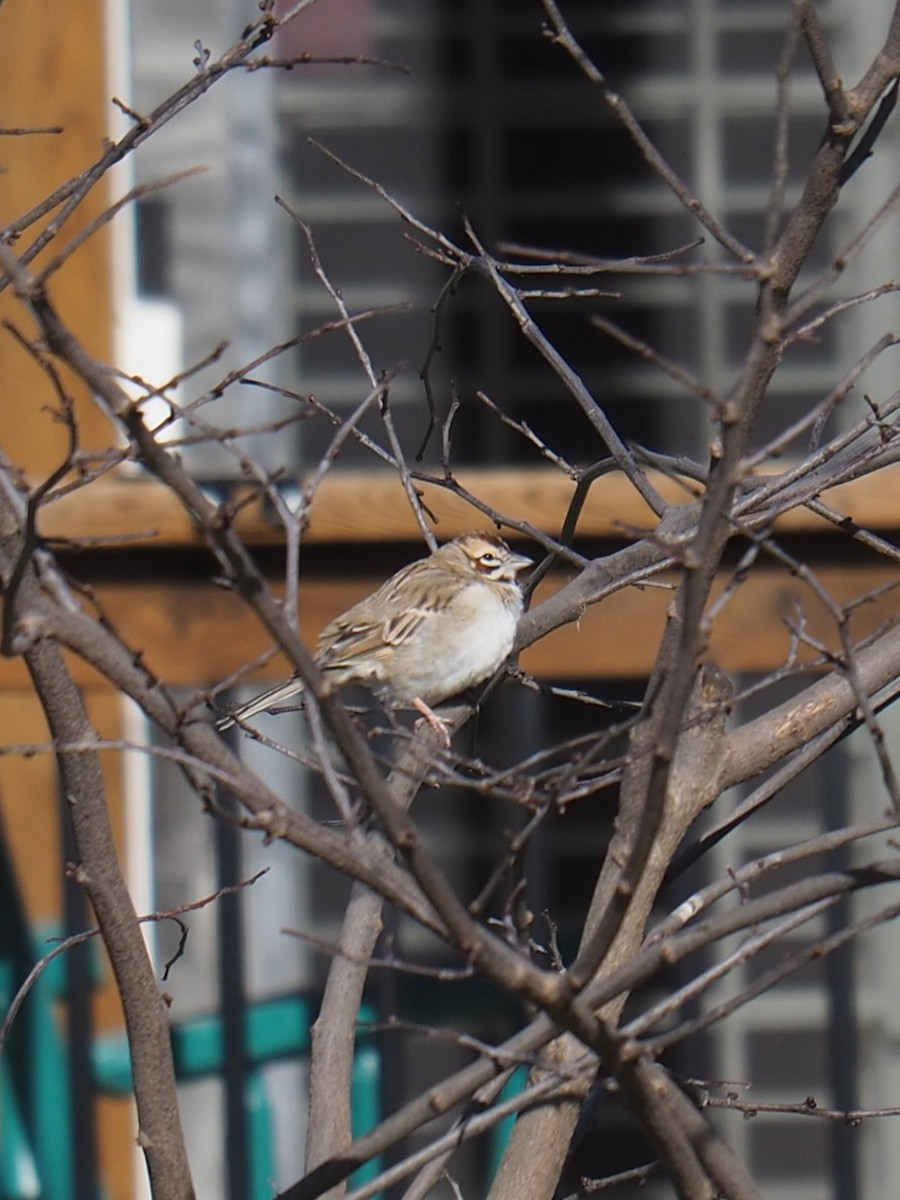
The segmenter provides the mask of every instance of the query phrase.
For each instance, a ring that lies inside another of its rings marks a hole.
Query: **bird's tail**
[[[303,681],[297,676],[293,676],[289,679],[264,692],[237,708],[217,722],[218,729],[226,730],[236,723],[250,718],[273,707],[299,693],[303,691]]]

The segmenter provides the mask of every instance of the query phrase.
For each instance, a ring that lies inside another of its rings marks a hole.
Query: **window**
[[[464,241],[456,205],[461,205],[488,247],[510,242],[609,257],[667,253],[697,237],[700,231],[642,160],[634,146],[566,56],[542,40],[539,5],[441,0],[343,0],[310,8],[283,37],[278,53],[364,54],[409,68],[409,74],[383,66],[301,66],[288,73],[257,72],[238,94],[229,79],[140,153],[139,176],[150,180],[202,162],[212,170],[156,196],[142,228],[169,261],[147,263],[143,278],[167,278],[184,321],[184,362],[199,362],[227,335],[232,345],[216,366],[200,372],[183,391],[190,398],[273,343],[335,318],[334,305],[310,269],[305,237],[272,198],[281,193],[310,226],[325,269],[354,312],[400,303],[410,308],[359,325],[376,369],[404,369],[391,387],[395,414],[410,449],[418,447],[427,419],[419,373],[433,335],[433,310],[447,274],[412,245],[394,211],[373,191],[346,174],[308,141],[313,138],[384,187],[419,218]],[[785,11],[781,4],[682,3],[598,4],[574,0],[565,7],[573,29],[631,104],[662,152],[741,238],[759,246],[771,167],[776,64],[782,48]],[[713,386],[727,389],[743,351],[753,302],[752,291],[736,276],[603,278],[621,297],[573,302],[534,301],[533,314],[585,379],[624,437],[665,451],[704,456],[708,428],[703,403],[589,325],[591,312],[605,314]],[[484,282],[469,277],[446,306],[434,386],[444,413],[453,387],[463,406],[453,428],[458,461],[509,466],[534,462],[534,451],[474,398],[481,389],[576,462],[602,455],[585,422]],[[136,100],[143,109],[181,76],[198,30],[224,24],[223,14],[170,4],[135,7]],[[793,350],[778,373],[760,436],[782,428],[810,397],[822,397],[866,346],[866,313],[855,323]],[[348,412],[368,390],[347,338],[333,334],[307,343],[255,374]],[[788,198],[821,133],[820,92],[809,65],[801,60],[794,78]],[[325,421],[310,420],[275,449],[255,444],[267,462],[279,454],[292,468],[317,461],[330,433]],[[239,388],[212,410],[252,423],[279,403],[257,389]],[[851,7],[835,3],[823,15],[846,39],[847,74],[851,76],[855,43]],[[235,462],[205,447],[194,452],[199,474],[235,474]],[[371,455],[351,443],[341,465],[372,465]],[[813,260],[818,269],[839,247],[822,243]],[[717,256],[709,240],[694,255]],[[864,188],[847,198],[866,206]]]

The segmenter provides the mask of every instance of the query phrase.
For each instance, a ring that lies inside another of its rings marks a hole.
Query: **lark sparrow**
[[[392,707],[414,707],[449,740],[446,726],[430,707],[487,679],[502,664],[511,651],[524,600],[516,577],[532,560],[512,552],[503,540],[490,534],[469,533],[445,544],[429,557],[405,566],[372,594],[326,625],[318,640],[316,660],[324,675],[328,692],[348,684],[362,684],[384,693]],[[275,706],[302,691],[303,682],[296,675],[241,706],[218,723],[221,730]]]

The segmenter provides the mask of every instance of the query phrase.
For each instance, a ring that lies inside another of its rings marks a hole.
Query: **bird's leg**
[[[440,734],[446,749],[450,748],[451,741],[449,728],[446,721],[441,718],[420,698],[416,697],[412,702],[413,706],[422,716],[427,723]]]

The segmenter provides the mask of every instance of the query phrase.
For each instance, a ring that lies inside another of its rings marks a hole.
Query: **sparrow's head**
[[[532,560],[524,556],[515,554],[503,540],[491,534],[468,533],[443,546],[437,553],[446,557],[449,565],[483,580],[499,582],[515,582],[518,572],[532,565]]]

